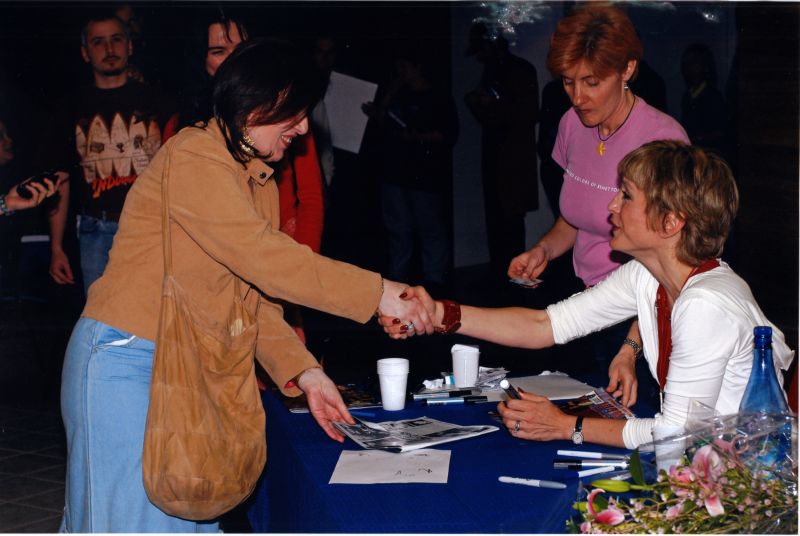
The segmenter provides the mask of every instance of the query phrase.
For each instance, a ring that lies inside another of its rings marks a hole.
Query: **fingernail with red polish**
[[[395,325],[400,323],[402,321],[398,318],[394,318],[396,319],[393,319],[392,323],[395,324]]]
[[[400,331],[404,333],[408,330],[408,326],[404,325],[400,327]]]

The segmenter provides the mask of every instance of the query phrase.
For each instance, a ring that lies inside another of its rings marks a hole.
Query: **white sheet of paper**
[[[446,484],[448,480],[451,450],[421,449],[410,452],[402,453],[393,453],[376,450],[343,451],[331,476],[329,484],[368,484],[391,483],[437,483]]]
[[[544,373],[540,375],[512,378],[507,378],[514,387],[521,388],[526,391],[544,396],[551,400],[563,400],[577,398],[595,390],[592,386],[563,374]],[[481,395],[487,396],[489,402],[497,402],[508,398],[503,390],[482,391]]]
[[[358,154],[368,119],[367,115],[360,109],[363,103],[374,100],[378,85],[373,83],[356,78],[333,71],[330,78],[330,83],[324,101],[328,116],[331,133],[331,142],[334,147]]]

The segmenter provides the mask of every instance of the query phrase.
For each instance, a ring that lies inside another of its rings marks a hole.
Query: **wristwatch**
[[[573,431],[571,437],[572,442],[577,445],[583,444],[584,438],[582,430],[582,426],[584,417],[582,416],[577,416],[576,423]]]

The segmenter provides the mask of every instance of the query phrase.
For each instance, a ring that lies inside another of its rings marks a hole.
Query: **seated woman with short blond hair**
[[[773,326],[773,357],[776,369],[787,369],[795,353],[785,345],[784,336],[761,312],[747,284],[725,263],[718,260],[738,207],[738,191],[728,165],[719,157],[680,142],[656,141],[645,145],[626,156],[619,165],[620,189],[608,207],[613,228],[612,248],[635,257],[596,286],[542,310],[519,308],[478,308],[437,301],[435,323],[441,331],[458,333],[505,345],[535,349],[561,344],[638,315],[645,356],[652,375],[658,379],[663,393],[662,413],[654,418],[639,418],[628,420],[584,419],[581,432],[587,442],[632,448],[652,440],[651,431],[655,424],[685,424],[691,399],[699,401],[724,414],[736,413],[751,372],[754,326]],[[524,392],[521,399],[498,404],[504,423],[515,437],[536,440],[570,440],[579,426],[575,416],[566,415],[544,397]],[[629,395],[636,389],[635,358],[615,359],[608,372],[616,395]],[[388,316],[380,321],[395,339],[414,334]],[[433,301],[424,289],[416,287],[407,293],[430,307]]]

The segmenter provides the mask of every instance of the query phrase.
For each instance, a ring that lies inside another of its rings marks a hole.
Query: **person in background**
[[[672,139],[689,142],[686,133],[674,119],[652,107],[629,89],[629,81],[635,77],[644,50],[633,26],[624,12],[615,6],[590,4],[574,11],[559,22],[551,40],[547,60],[548,69],[560,79],[573,107],[561,118],[552,157],[562,167],[564,179],[560,195],[561,213],[550,230],[542,236],[532,248],[514,258],[508,267],[508,276],[520,278],[537,278],[552,260],[572,250],[574,271],[587,287],[596,285],[627,260],[627,256],[612,251],[609,242],[612,230],[606,208],[618,192],[617,167],[622,158],[635,148],[655,139]],[[605,330],[594,336],[595,359],[599,368],[610,370],[609,390],[615,390],[616,367],[634,362],[641,349],[641,340],[635,320]],[[636,394],[632,399],[624,399],[625,403],[632,404]]]
[[[410,279],[416,241],[419,245],[423,280],[425,285],[440,289],[444,287],[449,266],[450,242],[445,210],[446,195],[452,187],[452,149],[458,135],[458,119],[452,96],[435,85],[426,69],[423,51],[406,42],[397,53],[393,78],[388,88],[382,88],[383,95],[378,103],[368,102],[362,105],[363,112],[370,117],[375,130],[374,149],[374,173],[380,181],[380,196],[384,225],[387,233],[388,277],[404,281]]]
[[[316,151],[314,136],[310,133],[298,137],[288,149],[284,158],[275,164],[280,203],[280,230],[292,237],[299,243],[307,245],[316,253],[320,251],[324,220],[324,202],[322,173]],[[200,89],[190,101],[187,109],[189,114],[182,123],[190,124],[197,121],[205,121],[212,117],[211,90],[217,70],[237,47],[248,39],[249,35],[246,25],[236,16],[230,18],[221,10],[214,10],[199,26],[203,42],[203,62]],[[284,303],[285,315],[305,343],[305,335],[300,308],[290,303]]]
[[[726,134],[726,127],[728,119],[728,112],[724,97],[717,87],[716,65],[710,48],[706,44],[695,43],[688,46],[684,51],[681,58],[681,73],[687,86],[681,101],[681,122],[694,144],[717,151],[723,157],[729,155]]]
[[[169,178],[169,207],[174,276],[210,325],[225,331],[237,284],[244,285],[243,306],[255,317],[258,334],[252,353],[284,393],[293,397],[305,391],[313,417],[331,438],[343,441],[331,421],[353,422],[336,388],[287,323],[274,299],[283,299],[365,323],[378,311],[403,320],[412,331],[433,332],[429,313],[417,304],[398,298],[407,287],[369,271],[317,255],[278,230],[278,191],[269,164],[280,161],[293,141],[308,131],[307,110],[323,95],[325,85],[311,61],[291,45],[279,40],[245,42],[218,68],[213,92],[214,116],[207,122],[183,129],[164,146],[130,191],[107,268],[92,288],[80,320],[75,327],[65,357],[61,404],[68,445],[66,509],[62,529],[67,532],[217,532],[217,522],[197,523],[169,516],[149,502],[142,481],[141,457],[164,272],[162,240],[162,179]]]
[[[75,203],[79,215],[78,236],[80,247],[80,265],[85,293],[104,270],[126,196],[139,174],[144,171],[162,143],[174,133],[177,120],[172,101],[159,90],[130,78],[127,67],[133,48],[124,23],[109,11],[98,10],[89,17],[81,33],[81,53],[84,60],[92,68],[93,84],[89,87],[81,87],[67,97],[61,108],[60,128],[55,129],[52,134],[61,136],[48,145],[49,154],[43,157],[51,164],[46,167],[63,171],[77,169],[68,181],[62,182],[58,203],[49,218],[51,238],[50,276],[59,284],[74,284],[76,280],[63,246],[70,204]]]
[[[716,155],[678,141],[653,141],[635,150],[620,161],[618,172],[620,188],[608,205],[612,230],[611,248],[634,257],[596,285],[546,309],[462,307],[454,302],[433,301],[423,288],[416,287],[406,292],[408,299],[417,298],[428,308],[435,303],[434,323],[437,331],[452,332],[509,346],[537,349],[566,342],[638,315],[645,356],[651,374],[658,380],[664,400],[656,418],[609,419],[568,416],[543,396],[522,392],[522,400],[510,400],[497,406],[505,425],[515,437],[540,441],[569,440],[630,448],[652,441],[651,429],[657,425],[683,425],[687,420],[691,401],[701,402],[724,415],[736,414],[753,365],[753,326],[773,326],[773,356],[776,372],[788,369],[794,354],[785,343],[783,333],[766,319],[747,285],[725,262],[718,259],[739,205],[737,186],[728,165]],[[620,389],[613,395],[630,397],[638,382],[632,361],[619,368]],[[404,338],[403,324],[385,315],[379,321],[394,338]]]
[[[537,71],[529,62],[510,53],[508,42],[501,36],[492,37],[484,24],[474,24],[470,31],[467,53],[485,66],[478,86],[465,96],[466,105],[482,127],[482,169],[484,204],[489,253],[493,276],[497,278],[504,276],[509,262],[519,251],[525,248],[525,213],[538,208],[538,193],[536,151],[536,124],[539,118],[539,95]]]
[[[309,115],[311,130],[314,137],[321,168],[323,175],[325,187],[330,188],[335,172],[335,160],[328,114],[324,100],[320,100]],[[313,57],[318,67],[325,75],[329,79],[335,65],[338,53],[336,39],[330,34],[321,34],[314,39],[313,50]]]

